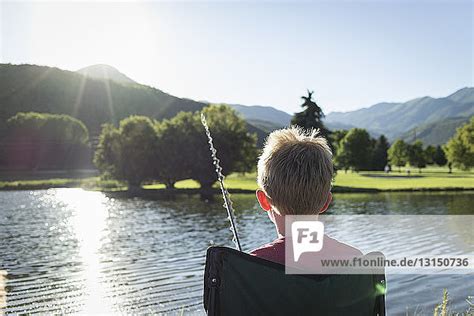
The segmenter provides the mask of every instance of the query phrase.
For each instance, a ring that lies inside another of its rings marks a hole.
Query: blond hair
[[[332,153],[325,138],[318,135],[320,131],[312,129],[307,131],[295,126],[274,131],[268,137],[258,163],[258,184],[270,199],[273,206],[281,213],[285,215],[300,215],[318,214],[327,201],[333,175]]]

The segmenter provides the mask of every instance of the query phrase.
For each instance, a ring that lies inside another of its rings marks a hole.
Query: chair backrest
[[[350,275],[293,275],[285,274],[285,266],[272,262],[232,249],[224,247],[210,247],[207,252],[204,282],[204,307],[209,315],[328,315],[385,315],[384,291],[379,289],[385,286],[385,275],[354,274]]]

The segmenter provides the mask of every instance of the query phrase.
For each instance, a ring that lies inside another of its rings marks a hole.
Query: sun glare
[[[79,248],[78,253],[82,262],[84,267],[82,272],[85,283],[85,293],[87,293],[85,299],[83,312],[106,313],[112,312],[113,303],[108,296],[101,271],[101,266],[100,249],[107,237],[106,222],[108,215],[107,199],[102,193],[96,192],[88,192],[81,189],[67,189],[58,191],[57,198],[73,210],[73,215],[70,219],[69,224],[72,233],[75,233],[79,244]]]
[[[38,3],[31,6],[28,12],[30,21],[42,21],[41,25],[35,26],[35,33],[30,34],[28,41],[29,49],[36,59],[40,60],[44,63],[62,65],[73,70],[96,64],[109,64],[127,73],[134,74],[134,69],[140,69],[156,57],[158,47],[157,38],[160,34],[147,7],[147,3],[118,2],[111,6],[106,3],[64,3],[54,2],[52,3]],[[55,46],[55,50],[48,49]]]

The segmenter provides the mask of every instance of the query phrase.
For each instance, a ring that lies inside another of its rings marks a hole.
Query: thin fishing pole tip
[[[214,146],[211,134],[205,116],[203,112],[201,112],[201,121],[203,126],[204,126],[210,149],[213,162],[215,166],[215,170],[217,174],[217,178],[220,185],[224,201],[223,207],[227,210],[228,218],[231,224],[230,229],[233,234],[232,240],[239,251],[242,251],[237,231],[236,224],[234,218],[234,211],[232,207],[232,202],[230,198],[229,194],[224,184],[224,176],[222,173],[222,168],[220,165],[220,161],[217,157],[217,151]]]

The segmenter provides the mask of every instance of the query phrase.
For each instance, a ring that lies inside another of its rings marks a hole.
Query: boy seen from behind
[[[267,212],[269,219],[274,223],[277,234],[277,239],[252,251],[251,254],[261,258],[285,265],[285,215],[317,215],[326,211],[332,201],[331,186],[333,175],[333,167],[331,150],[325,138],[318,135],[318,130],[311,130],[307,132],[296,126],[272,132],[268,137],[258,163],[258,184],[259,188],[256,193],[257,198],[262,209]],[[354,257],[362,255],[359,250],[325,235],[322,250],[315,255],[323,257]],[[315,256],[314,252],[301,255]]]

